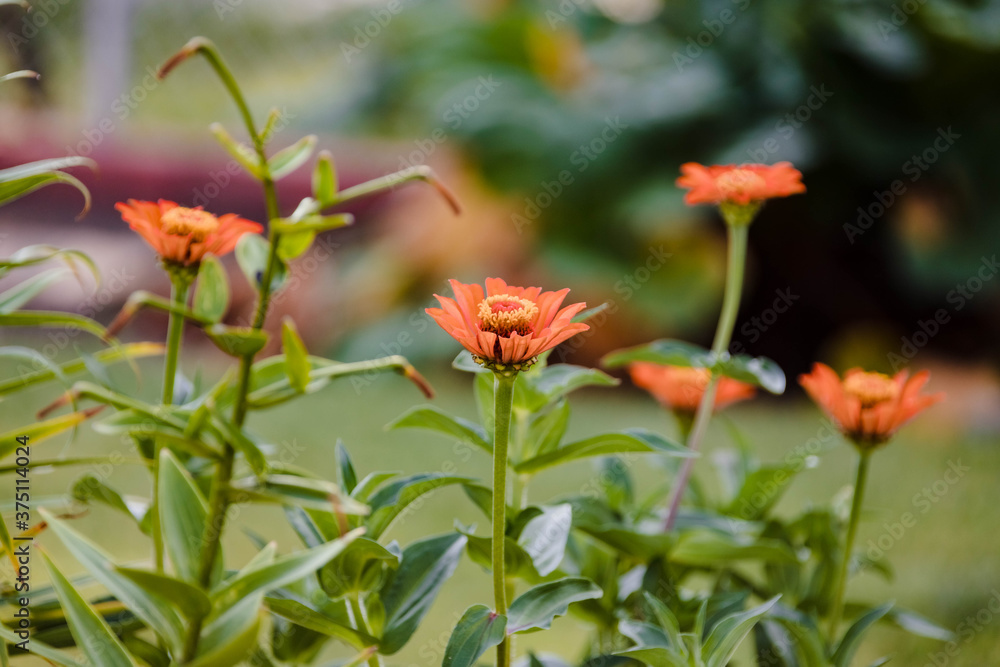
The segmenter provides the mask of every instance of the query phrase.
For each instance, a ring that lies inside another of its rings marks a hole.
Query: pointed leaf
[[[220,260],[215,255],[206,255],[202,260],[200,265],[192,303],[192,310],[198,315],[211,322],[219,322],[228,310],[230,298],[230,292],[227,274]]]
[[[159,466],[158,501],[164,544],[178,578],[194,583],[199,580],[201,554],[208,515],[208,505],[196,484],[169,449],[165,448],[161,451]]]
[[[352,541],[364,533],[364,529],[356,529],[340,538],[314,548],[278,557],[274,561],[249,570],[242,571],[237,575],[223,582],[211,595],[214,610],[226,609],[245,597],[258,593],[265,593],[270,590],[292,583],[318,570],[344,550]]]
[[[92,663],[104,667],[136,667],[125,648],[104,620],[86,601],[56,567],[45,552],[39,553],[49,572],[51,583],[60,602],[73,637],[77,646]]]
[[[51,269],[51,270],[40,273],[25,280],[0,294],[0,314],[11,313],[26,304],[53,284],[67,275],[65,269]]]
[[[603,597],[603,590],[588,579],[582,578],[565,578],[545,583],[528,590],[513,601],[508,611],[507,634],[515,634],[550,628],[555,617],[566,614],[570,603]]]
[[[338,190],[337,174],[333,163],[332,156],[328,151],[320,151],[312,176],[312,189],[313,197],[324,207],[334,201]]]
[[[473,667],[481,655],[488,649],[501,643],[505,636],[506,617],[496,613],[486,606],[479,604],[468,608],[459,620],[450,637],[443,658],[442,667]]]
[[[265,603],[271,612],[296,624],[319,633],[342,640],[359,650],[377,644],[377,639],[355,629],[348,624],[343,623],[336,619],[318,612],[295,600],[274,598],[265,598]]]
[[[472,482],[474,478],[438,473],[420,473],[412,476],[392,481],[379,489],[368,501],[373,511],[365,524],[369,529],[371,537],[376,538],[382,535],[396,518],[413,502],[421,496],[443,486]]]
[[[317,140],[316,135],[308,135],[295,143],[275,153],[267,162],[273,179],[278,180],[291,173],[307,161],[315,147]]]
[[[214,324],[204,329],[205,333],[220,350],[231,356],[238,357],[253,356],[263,348],[268,342],[268,334],[264,331],[248,327],[237,327],[219,324]]]
[[[698,455],[682,445],[666,439],[648,430],[635,428],[620,432],[600,435],[565,445],[555,450],[539,455],[513,465],[516,473],[535,473],[541,470],[571,461],[590,457],[629,452],[646,453],[657,453],[662,455],[680,457],[692,457]]]
[[[419,406],[411,409],[389,424],[387,428],[391,429],[408,428],[421,428],[440,432],[482,449],[487,452],[492,453],[492,445],[487,439],[487,435],[484,429],[479,425],[467,420],[449,415],[435,406]]]
[[[202,618],[208,615],[211,610],[211,603],[208,597],[201,588],[193,585],[186,581],[147,570],[116,566],[115,571],[129,579],[151,594],[162,598],[172,604],[189,619]]]
[[[736,652],[739,646],[756,624],[770,609],[777,601],[780,596],[775,596],[754,608],[725,617],[713,627],[703,646],[703,655],[707,660],[707,667],[725,667]]]
[[[453,574],[459,562],[467,539],[457,533],[415,541],[404,550],[402,560],[392,579],[383,588],[382,597],[386,612],[385,629],[380,645],[380,653],[387,655],[394,654],[405,645],[429,610],[442,586]]]
[[[263,180],[263,171],[259,156],[252,148],[234,139],[220,123],[213,123],[209,128],[214,137],[239,164],[252,176],[258,180]]]
[[[563,558],[572,523],[572,507],[567,503],[540,508],[542,513],[531,519],[524,527],[518,537],[517,542],[530,557],[538,574],[545,577],[557,569]]]
[[[832,667],[850,667],[854,655],[860,645],[863,636],[872,625],[889,613],[893,606],[892,601],[869,611],[856,620],[848,629],[839,643],[831,661]]]
[[[296,391],[305,392],[309,379],[311,368],[308,352],[300,336],[292,319],[286,316],[282,322],[282,335],[283,351],[285,355],[285,368],[287,376],[291,385]]]

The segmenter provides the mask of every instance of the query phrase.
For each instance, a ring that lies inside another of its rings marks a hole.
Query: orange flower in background
[[[260,233],[263,229],[260,224],[241,218],[234,213],[217,217],[201,209],[182,207],[173,202],[161,199],[157,203],[130,199],[127,203],[117,203],[115,207],[133,230],[140,234],[165,262],[186,266],[197,265],[207,252],[219,256],[231,252],[242,235],[248,233]]]
[[[944,398],[944,393],[928,395],[919,393],[930,377],[927,371],[920,372],[908,379],[908,371],[902,371],[891,377],[883,374],[854,369],[847,371],[843,380],[829,367],[821,363],[815,363],[811,372],[800,376],[799,381],[813,399],[837,424],[846,437],[863,449],[873,448],[888,441],[902,425],[928,407]]]
[[[685,196],[685,203],[689,205],[704,204],[730,204],[744,206],[773,198],[784,197],[805,192],[805,187],[801,180],[802,174],[788,162],[780,162],[774,165],[755,164],[706,166],[692,162],[681,165],[682,176],[675,181],[678,186],[690,190]]]
[[[479,284],[464,284],[455,280],[449,280],[456,299],[435,295],[442,307],[425,309],[427,313],[448,333],[473,355],[477,362],[494,370],[503,370],[508,366],[521,370],[531,365],[539,354],[552,348],[576,334],[589,329],[589,325],[572,322],[572,318],[586,307],[586,303],[576,303],[559,309],[570,289],[544,293],[539,287],[515,287],[498,278],[488,278],[485,282],[485,291]]]
[[[646,390],[666,408],[679,412],[696,413],[711,376],[707,369],[674,366],[645,362],[630,364],[629,370],[632,381],[637,386]],[[719,381],[716,394],[714,409],[720,409],[732,403],[748,399],[754,396],[756,389],[752,385],[722,376]]]

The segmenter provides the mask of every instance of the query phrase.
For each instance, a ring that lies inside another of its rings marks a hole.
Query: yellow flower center
[[[504,294],[487,297],[479,305],[480,328],[485,331],[491,331],[502,337],[509,337],[514,331],[520,335],[526,335],[532,331],[532,323],[539,311],[538,306],[531,300]]]
[[[201,242],[210,234],[216,231],[219,226],[218,220],[214,215],[202,210],[183,207],[176,207],[166,212],[161,218],[161,225],[164,232],[171,235],[184,236],[190,235],[194,241]]]
[[[866,372],[860,372],[851,375],[844,380],[843,387],[846,394],[858,398],[863,408],[869,408],[881,403],[895,399],[899,394],[899,385],[888,376],[882,373]]]
[[[735,169],[719,175],[716,179],[716,185],[723,195],[728,197],[741,194],[746,190],[755,187],[759,187],[765,184],[764,179],[759,175],[753,171],[745,169]]]

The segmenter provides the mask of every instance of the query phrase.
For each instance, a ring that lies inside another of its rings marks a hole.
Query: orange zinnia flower
[[[232,251],[240,237],[246,233],[259,233],[263,230],[260,224],[241,218],[234,213],[217,217],[201,209],[183,207],[173,202],[161,199],[157,203],[130,199],[127,203],[117,203],[115,207],[133,230],[140,234],[165,262],[185,266],[197,265],[206,253],[221,256]]]
[[[693,413],[697,411],[711,376],[709,369],[665,365],[647,362],[638,362],[630,365],[629,370],[633,383],[649,392],[666,408],[683,413]],[[726,405],[753,397],[756,389],[751,385],[723,376],[718,383],[714,407],[719,410]]]
[[[802,174],[788,162],[780,162],[774,165],[755,164],[706,166],[692,162],[681,165],[682,176],[677,179],[676,185],[689,190],[685,197],[685,203],[692,205],[705,203],[719,205],[726,204],[744,206],[762,202],[767,199],[787,196],[804,192],[805,187],[801,180]]]
[[[455,280],[449,280],[456,299],[435,295],[442,307],[425,309],[427,313],[448,333],[470,352],[477,362],[493,370],[506,370],[508,366],[517,371],[529,367],[538,355],[552,348],[576,334],[589,329],[589,325],[572,322],[572,318],[587,306],[580,302],[559,309],[570,289],[565,289],[555,292],[544,292],[538,287],[515,287],[498,278],[488,278],[485,282],[485,292],[479,284],[464,284]]]
[[[921,371],[908,380],[908,372],[902,371],[891,377],[884,374],[854,369],[848,370],[842,381],[830,367],[816,362],[811,372],[800,376],[799,381],[813,399],[836,423],[845,436],[862,449],[874,448],[888,441],[901,426],[929,406],[943,399],[944,394],[923,395],[919,392],[929,379],[929,372]]]

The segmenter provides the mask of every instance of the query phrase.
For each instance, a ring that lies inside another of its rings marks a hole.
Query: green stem
[[[356,629],[366,634],[371,635],[372,633],[363,608],[357,595],[348,595],[347,598],[349,602],[351,611]],[[367,659],[368,667],[382,667],[381,658],[376,650]]]
[[[835,586],[835,596],[832,604],[829,625],[829,639],[832,644],[835,640],[840,620],[843,613],[844,599],[855,538],[862,508],[870,461],[870,451],[861,450],[858,463],[847,533],[838,575]]]
[[[493,485],[492,506],[492,565],[493,583],[496,613],[506,615],[507,605],[505,566],[505,545],[508,447],[513,395],[516,374],[508,376],[498,372],[495,374],[494,391],[495,396],[494,411]],[[510,641],[506,637],[497,647],[497,667],[507,667],[510,663]]]
[[[232,444],[226,442],[216,475],[212,481],[209,497],[209,511],[203,537],[203,546],[199,568],[199,582],[205,590],[209,590],[230,501],[227,490],[233,475],[236,451]],[[274,181],[268,166],[264,140],[258,132],[248,105],[236,81],[213,45],[209,42],[201,44],[200,49],[216,71],[236,103],[251,139],[262,170],[262,183],[269,222],[280,218],[280,209]],[[272,280],[278,264],[277,251],[279,236],[269,223],[269,237],[270,246],[268,259],[258,292],[258,300],[252,327],[258,330],[264,326],[270,302]],[[239,377],[233,415],[234,426],[243,427],[247,413],[247,398],[254,355],[246,355],[240,359]],[[190,662],[197,654],[203,619],[195,618],[190,624],[182,662]]]
[[[161,403],[165,405],[173,405],[175,381],[182,340],[184,317],[172,311],[169,316],[166,344],[165,363]],[[159,472],[158,465],[163,444],[158,437],[154,442],[154,456],[151,470],[153,477],[153,486],[151,502],[152,518],[151,530],[154,544],[154,563],[157,573],[164,573],[165,553],[161,524],[159,505]],[[171,304],[183,307],[187,302],[191,282],[171,272]]]
[[[744,276],[749,224],[736,225],[727,223],[728,245],[727,272],[722,309],[712,347],[713,358],[717,359],[728,350],[739,309]],[[696,412],[693,426],[687,439],[687,447],[692,451],[697,451],[704,436],[713,411],[719,376],[713,373],[705,390]],[[663,528],[668,531],[672,529],[678,512],[681,500],[691,475],[695,459],[689,458],[684,460],[673,488],[668,511]]]

